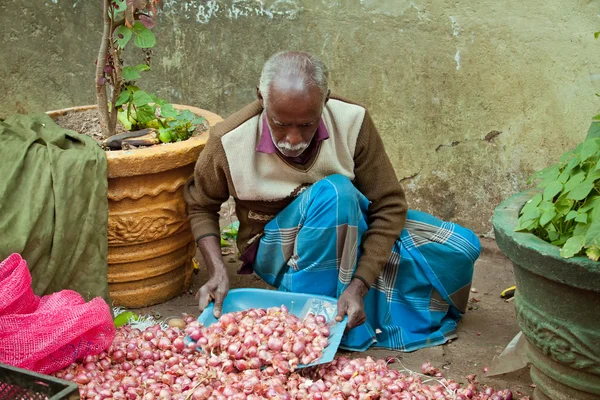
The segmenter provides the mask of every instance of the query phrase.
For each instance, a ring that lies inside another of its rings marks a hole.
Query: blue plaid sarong
[[[405,226],[394,246],[387,263],[364,299],[367,322],[349,331],[342,340],[341,348],[363,352],[372,345],[407,352],[438,345],[457,337],[456,326],[466,309],[475,262],[480,253],[480,243],[476,235],[469,230],[452,223],[442,221],[426,213],[409,209]],[[361,239],[368,227],[368,199],[357,190],[348,178],[338,175],[333,175],[319,181],[308,188],[266,225],[253,266],[255,272],[265,281],[279,290],[339,297],[351,280],[361,253]]]

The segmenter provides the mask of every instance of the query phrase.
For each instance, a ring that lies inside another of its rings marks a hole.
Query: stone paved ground
[[[486,377],[482,369],[490,365],[494,356],[499,355],[509,342],[519,331],[516,321],[513,303],[505,301],[499,297],[502,290],[514,284],[511,262],[501,254],[494,241],[489,239],[482,239],[482,254],[475,266],[473,288],[478,291],[471,294],[471,308],[459,324],[458,331],[458,339],[446,345],[421,350],[411,353],[402,353],[385,350],[371,349],[364,353],[348,354],[353,357],[369,356],[381,358],[393,355],[402,361],[391,365],[399,369],[406,368],[419,372],[421,364],[426,361],[441,369],[447,377],[463,382],[467,374],[477,374],[479,382],[499,388],[509,388],[527,395],[532,393],[531,382],[528,369],[497,377]],[[184,312],[198,315],[197,304],[194,295],[198,289],[207,279],[206,273],[201,272],[195,276],[193,288],[188,293],[162,304],[137,310],[142,313],[157,312],[163,317],[174,316]],[[236,272],[240,265],[234,254],[224,255],[229,269],[231,288],[247,287],[270,288],[256,276],[237,276]],[[223,208],[221,225],[225,226],[235,220],[230,206],[226,203]]]

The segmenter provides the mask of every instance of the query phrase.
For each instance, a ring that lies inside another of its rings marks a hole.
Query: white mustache
[[[290,152],[294,152],[301,151],[305,150],[311,144],[308,142],[302,142],[295,145],[290,144],[289,142],[281,141],[276,144],[279,149],[282,150]]]

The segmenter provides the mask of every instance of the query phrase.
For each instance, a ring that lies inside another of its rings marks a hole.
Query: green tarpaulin
[[[87,301],[98,296],[102,297],[111,305],[107,281],[107,223],[108,215],[106,158],[104,152],[93,139],[59,127],[48,115],[16,115],[0,122],[0,262],[13,253],[19,253],[27,261],[32,277],[32,288],[37,295],[45,295],[65,289],[76,290]]]

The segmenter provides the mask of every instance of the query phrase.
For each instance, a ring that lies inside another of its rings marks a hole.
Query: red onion
[[[270,337],[268,341],[268,346],[270,350],[276,351],[280,351],[282,347],[282,344],[281,339],[274,337]]]
[[[158,348],[162,350],[166,350],[170,348],[171,346],[171,342],[168,338],[164,337],[161,337],[158,343]]]
[[[369,357],[351,360],[340,356],[330,363],[304,369],[299,373],[292,372],[300,362],[308,364],[319,358],[327,340],[324,317],[309,315],[303,322],[283,308],[275,308],[267,310],[256,309],[224,316],[210,328],[203,328],[191,317],[185,329],[171,328],[164,331],[157,324],[141,332],[128,326],[118,328],[115,340],[109,350],[96,356],[87,356],[54,375],[79,383],[81,399],[148,400],[168,399],[225,400],[275,398],[285,400],[296,398],[358,400],[362,399],[439,400],[513,400],[513,394],[508,390],[499,391],[486,387],[478,391],[474,375],[468,375],[469,384],[463,386],[452,380],[444,378],[439,370],[426,362],[421,371],[439,378],[425,384],[418,374],[405,374],[389,368],[392,360],[375,360]],[[194,330],[201,331],[199,341],[187,347],[183,339]],[[264,329],[273,332],[268,336],[263,333]],[[195,351],[196,344],[202,348],[202,352]]]
[[[74,381],[79,384],[86,384],[90,382],[91,380],[88,375],[82,373],[75,376]]]

